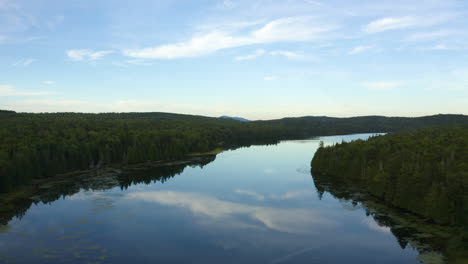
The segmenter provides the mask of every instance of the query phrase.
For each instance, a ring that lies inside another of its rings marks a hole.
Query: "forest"
[[[458,115],[440,115],[417,118],[390,118],[378,116],[347,118],[313,117],[291,118],[266,121],[243,122],[228,119],[165,113],[110,113],[96,114],[74,113],[20,113],[0,110],[0,193],[8,192],[35,179],[42,179],[71,171],[101,168],[105,166],[135,164],[150,161],[173,160],[182,159],[191,153],[202,153],[218,148],[226,149],[255,144],[274,144],[283,139],[298,139],[323,135],[375,132],[387,132],[414,129],[426,126],[457,124],[468,124],[468,116]]]
[[[367,192],[393,206],[407,210],[437,224],[457,226],[464,232],[464,238],[468,243],[468,125],[435,127],[395,133],[373,137],[366,141],[360,140],[349,142],[344,142],[331,146],[321,146],[317,151],[311,163],[313,177],[318,179],[327,180],[337,186],[344,186]]]

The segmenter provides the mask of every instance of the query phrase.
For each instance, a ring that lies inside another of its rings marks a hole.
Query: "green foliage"
[[[449,126],[445,127],[429,128],[413,131],[395,133],[371,138],[367,141],[358,140],[350,143],[344,143],[318,149],[311,163],[314,177],[331,180],[337,185],[353,187],[366,191],[390,204],[410,211],[440,224],[448,224],[468,228],[468,126]]]
[[[0,193],[10,191],[17,187],[36,179],[42,179],[70,171],[97,168],[114,164],[131,164],[151,161],[180,159],[191,153],[205,153],[217,148],[230,148],[255,144],[272,144],[284,139],[297,139],[321,135],[341,134],[365,132],[382,132],[448,123],[468,123],[468,116],[442,115],[419,118],[396,118],[374,117],[340,118],[317,117],[287,118],[280,120],[245,122],[227,119],[165,113],[116,113],[94,114],[72,113],[46,113],[40,114],[18,113],[11,111],[0,111]],[[439,194],[435,191],[434,196]]]
[[[159,113],[130,113],[88,114],[68,113],[46,114],[17,114],[0,114],[0,192],[7,192],[34,179],[40,179],[75,170],[97,168],[113,164],[130,164],[151,161],[180,159],[193,152],[208,152],[219,147],[226,148],[242,145],[272,143],[282,137],[280,129],[273,126],[245,124],[237,121],[205,117]]]

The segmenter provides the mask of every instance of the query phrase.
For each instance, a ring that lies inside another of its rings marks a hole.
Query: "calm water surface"
[[[326,193],[320,198],[310,174],[310,161],[321,140],[329,143],[366,137],[370,135],[350,135],[299,141],[287,141],[271,146],[256,146],[223,152],[212,162],[204,166],[188,166],[178,175],[163,181],[151,181],[151,177],[157,178],[167,172],[152,172],[137,184],[124,183],[107,178],[107,187],[97,187],[93,190],[77,189],[75,193],[47,203],[32,204],[22,217],[13,217],[6,226],[0,226],[0,263],[321,263],[417,263],[418,252],[410,248],[402,249],[388,227],[381,226],[358,205],[339,200]],[[168,174],[173,173],[170,168],[166,168]]]

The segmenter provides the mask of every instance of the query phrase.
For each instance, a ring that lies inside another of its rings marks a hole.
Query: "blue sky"
[[[142,0],[129,1],[117,0],[0,0],[0,108],[26,112],[51,112],[64,111],[97,112],[158,111],[216,116],[229,115],[258,119],[311,115],[348,116],[367,115],[416,116],[441,113],[468,114],[468,2],[464,0],[395,0],[391,1],[349,0],[160,0],[156,1]]]

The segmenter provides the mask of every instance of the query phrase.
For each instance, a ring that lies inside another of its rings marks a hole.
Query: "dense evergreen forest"
[[[468,242],[468,125],[428,128],[412,131],[400,132],[371,138],[367,141],[359,140],[348,143],[344,142],[333,146],[319,147],[311,163],[314,178],[330,180],[334,185],[339,185],[366,191],[392,205],[410,211],[436,223],[441,224],[460,227],[465,233],[464,239]]]
[[[72,113],[46,113],[42,114],[16,113],[12,111],[0,111],[0,193],[9,191],[34,179],[41,179],[70,171],[97,168],[110,165],[132,164],[151,161],[182,159],[189,153],[209,151],[216,148],[230,148],[255,144],[272,144],[284,139],[298,139],[312,136],[369,132],[386,132],[418,128],[424,126],[468,123],[468,116],[456,115],[441,115],[417,118],[390,118],[374,116],[370,117],[344,118],[314,117],[292,118],[267,121],[243,122],[230,119],[163,113],[116,113],[94,114]]]

